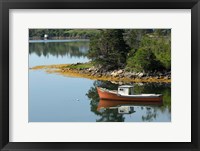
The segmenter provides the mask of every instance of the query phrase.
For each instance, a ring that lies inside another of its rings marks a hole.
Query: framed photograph
[[[0,0],[0,31],[1,35],[0,42],[0,79],[1,86],[0,139],[0,150],[105,150],[115,149],[120,150],[200,150],[199,141],[199,111],[199,97],[198,93],[199,87],[199,39],[200,33],[199,28],[200,2],[196,0],[192,1],[188,0],[163,1],[127,0],[105,1],[101,0],[93,1],[85,0],[79,1],[61,0],[57,1],[51,0]]]

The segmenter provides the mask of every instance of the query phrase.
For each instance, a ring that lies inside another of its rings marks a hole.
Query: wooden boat
[[[116,90],[109,90],[104,88],[98,87],[97,88],[97,89],[100,99],[112,100],[129,101],[160,101],[162,100],[162,94],[134,94],[133,90],[133,86],[128,85],[118,86],[118,91]]]

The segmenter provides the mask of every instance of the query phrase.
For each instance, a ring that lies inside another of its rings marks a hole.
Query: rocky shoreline
[[[150,73],[138,72],[129,72],[122,69],[117,70],[109,71],[102,70],[102,68],[97,68],[93,66],[89,67],[79,67],[81,64],[81,66],[85,64],[79,63],[75,63],[77,64],[67,64],[57,65],[37,66],[30,69],[44,69],[49,73],[58,73],[65,76],[79,77],[91,79],[96,80],[104,80],[120,82],[120,81],[127,82],[159,82],[170,83],[171,81],[171,72],[154,72]]]

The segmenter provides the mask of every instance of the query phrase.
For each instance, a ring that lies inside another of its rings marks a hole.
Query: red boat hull
[[[156,97],[147,97],[143,98],[145,97],[140,98],[130,97],[120,96],[114,93],[106,92],[108,91],[100,90],[102,89],[97,87],[97,89],[100,99],[107,100],[112,100],[127,101],[151,101],[149,102],[158,101],[162,101],[162,96]]]

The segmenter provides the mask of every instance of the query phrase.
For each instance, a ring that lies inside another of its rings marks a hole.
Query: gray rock
[[[140,78],[144,76],[144,74],[142,72],[138,74],[138,78],[139,76]]]
[[[131,72],[132,75],[135,76],[138,74],[135,72]]]
[[[129,72],[125,72],[124,75],[126,77],[133,75]]]
[[[89,71],[94,71],[95,69],[95,67],[91,67],[91,68],[86,69]]]
[[[119,74],[123,73],[123,70],[121,69],[117,71],[117,74]]]
[[[167,80],[168,78],[168,76],[165,76],[164,79]]]
[[[96,73],[92,73],[91,76],[94,76],[95,74]]]
[[[119,75],[118,74],[117,71],[113,71],[111,74],[111,76],[115,77]]]

